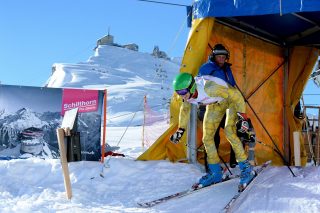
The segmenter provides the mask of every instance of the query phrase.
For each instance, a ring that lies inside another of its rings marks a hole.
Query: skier
[[[219,149],[220,141],[220,135],[219,130],[220,128],[224,129],[226,117],[226,115],[225,113],[215,133],[214,138],[215,145],[217,150]],[[238,163],[237,163],[235,158],[235,154],[232,148],[232,146],[230,152],[229,164],[231,168],[235,168]],[[204,115],[206,110],[206,106],[204,105],[199,105],[198,110],[198,119],[203,122]]]
[[[187,126],[190,110],[190,104],[203,104],[207,105],[204,117],[203,130],[203,141],[207,154],[207,159],[209,172],[198,181],[202,186],[206,186],[222,181],[222,173],[219,162],[220,160],[215,146],[213,137],[225,112],[226,114],[226,122],[224,130],[225,134],[235,153],[241,172],[239,187],[239,191],[244,189],[251,181],[255,175],[253,169],[248,160],[241,142],[237,135],[236,130],[237,112],[245,112],[245,103],[239,91],[235,86],[235,82],[230,68],[230,64],[225,61],[229,58],[229,52],[221,45],[216,45],[210,57],[209,61],[200,68],[201,77],[194,78],[190,73],[181,73],[177,75],[173,82],[173,86],[175,91],[183,100],[180,110],[179,119],[179,129],[170,138],[171,142],[178,143],[183,135]]]
[[[228,61],[230,56],[229,51],[221,44],[216,44],[214,47],[212,52],[209,57],[209,61],[201,67],[199,71],[198,76],[207,75],[212,75],[214,76],[218,74],[218,73],[214,71],[222,69],[227,81],[230,77],[230,82],[227,82],[234,86],[235,82],[230,68],[231,64]],[[214,136],[215,143],[217,148],[219,147],[220,139],[219,132],[219,128],[224,128],[226,115],[225,114]],[[236,162],[234,150],[233,150],[231,146],[229,164],[231,168],[234,168],[238,163]],[[227,75],[227,69],[230,69],[229,73]],[[213,65],[217,65],[218,66],[213,66]],[[222,74],[221,72],[220,75]]]

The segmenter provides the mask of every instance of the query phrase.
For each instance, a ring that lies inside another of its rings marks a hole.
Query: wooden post
[[[301,166],[300,145],[300,133],[299,131],[295,131],[293,132],[294,146],[294,154],[295,166]]]
[[[66,156],[66,152],[65,148],[64,139],[65,135],[64,130],[63,128],[58,128],[57,131],[58,144],[59,146],[61,163],[63,172],[65,189],[67,194],[67,198],[70,200],[72,196],[72,191],[70,177],[69,173],[68,164]]]

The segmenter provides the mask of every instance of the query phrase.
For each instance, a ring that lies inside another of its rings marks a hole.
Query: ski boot
[[[215,183],[221,182],[222,180],[222,172],[221,167],[219,163],[215,163],[217,164],[208,164],[208,173],[202,177],[201,178],[199,181],[198,186],[205,187]]]
[[[239,162],[239,166],[241,171],[240,180],[238,190],[240,192],[244,190],[254,178],[256,175],[256,174],[248,160],[244,160],[246,161]]]

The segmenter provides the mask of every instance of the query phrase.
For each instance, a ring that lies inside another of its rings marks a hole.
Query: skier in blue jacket
[[[207,76],[209,75],[222,80],[226,82],[228,86],[228,95],[234,96],[227,98],[238,105],[237,109],[242,109],[243,113],[245,110],[245,105],[244,101],[240,92],[236,87],[236,83],[231,69],[231,65],[228,61],[230,57],[229,51],[221,44],[216,44],[213,49],[208,61],[200,67],[199,71],[198,76]],[[208,127],[205,131],[212,131],[212,126],[214,130],[219,127],[220,118],[223,114],[227,112],[227,116],[225,128],[227,133],[226,135],[228,140],[235,149],[239,149],[242,146],[233,146],[236,144],[242,144],[237,136],[235,124],[238,118],[235,111],[231,110],[230,105],[225,107],[221,106],[214,109],[216,111],[214,121],[213,119],[213,124]],[[241,171],[241,176],[240,181],[239,188],[245,187],[253,178],[254,174],[252,171],[252,167],[247,159],[244,160],[244,155],[239,156],[239,154],[236,157],[240,167]],[[242,150],[236,150],[236,153],[244,153]],[[216,112],[221,111],[221,115]],[[219,159],[216,159],[212,162],[215,162]]]

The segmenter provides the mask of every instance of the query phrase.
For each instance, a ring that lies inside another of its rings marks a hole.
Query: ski
[[[146,202],[140,202],[137,204],[141,207],[146,207],[144,208],[152,207],[158,204],[165,202],[169,200],[186,196],[205,188],[210,188],[224,182],[237,178],[239,178],[239,175],[233,175],[231,176],[226,176],[221,182],[209,185],[210,186],[202,187],[201,185],[195,184],[189,189],[172,194],[167,196],[150,201]]]
[[[231,209],[236,200],[240,197],[243,192],[247,190],[250,185],[251,188],[254,183],[257,176],[266,168],[271,164],[271,161],[268,161],[263,164],[259,168],[255,170],[256,174],[256,176],[254,178],[242,191],[238,191],[237,194],[234,195],[231,199],[226,205],[223,210],[223,212],[228,213],[226,212],[230,212]]]

